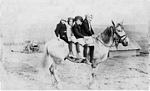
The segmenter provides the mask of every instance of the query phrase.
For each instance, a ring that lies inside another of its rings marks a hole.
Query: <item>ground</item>
[[[1,63],[1,70],[2,79],[1,77],[2,85],[2,89],[13,90],[18,90],[16,89],[23,90],[41,90],[62,89],[79,89],[83,90],[89,89],[88,84],[90,80],[90,74],[91,70],[89,65],[76,63],[71,62],[67,60],[63,62],[59,67],[58,65],[58,76],[60,77],[61,81],[61,85],[56,86],[58,87],[52,85],[51,81],[51,77],[49,75],[48,69],[44,69],[48,71],[47,72],[45,76],[42,75],[41,70],[42,69],[41,65],[43,54],[44,53],[34,53],[28,54],[17,52],[11,52],[10,47],[6,46],[4,46],[3,56],[3,60]],[[148,88],[149,83],[148,76],[149,71],[148,70],[149,63],[148,62],[148,56],[144,55],[142,56],[122,57],[109,58],[98,66],[97,76],[96,82],[95,89],[106,90],[135,90],[135,89],[142,90],[147,90]],[[2,67],[3,64],[4,70]]]

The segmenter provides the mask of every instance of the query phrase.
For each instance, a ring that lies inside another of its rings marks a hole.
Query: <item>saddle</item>
[[[82,52],[83,52],[83,48],[81,48],[81,47],[83,47],[83,44],[87,44],[88,46],[94,46],[94,38],[93,37],[87,37],[83,39],[77,40],[79,44],[82,45],[80,46],[80,52],[81,52],[81,55],[80,56],[81,56],[81,58],[77,58],[77,55],[76,56],[70,56],[68,55],[65,59],[71,60],[69,60],[76,63],[86,63],[86,60],[82,58],[84,56],[82,55],[83,54]],[[73,51],[73,53],[74,55],[77,54],[76,50],[75,51]],[[74,46],[73,49],[76,49],[76,47]],[[79,41],[81,41],[79,42]],[[81,50],[82,49],[82,50]],[[89,51],[88,52],[89,52]]]
[[[89,46],[94,46],[94,39],[92,37],[88,37],[86,38],[85,39],[85,43]]]

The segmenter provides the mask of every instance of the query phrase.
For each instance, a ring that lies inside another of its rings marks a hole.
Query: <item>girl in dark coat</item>
[[[70,43],[68,42],[67,33],[67,28],[65,22],[66,24],[66,20],[65,19],[61,19],[60,23],[58,23],[56,28],[55,31],[56,37],[59,39],[57,40],[61,39],[65,41],[66,43]]]
[[[81,24],[82,26],[83,18],[80,16],[76,16],[75,19],[75,23],[72,30],[73,30],[74,36],[75,36],[77,40],[76,47],[77,53],[77,57],[82,59],[86,61],[84,62],[87,62],[89,64],[87,57],[87,47],[88,47],[84,40],[85,40],[86,36],[83,35],[83,30]],[[84,57],[82,57],[80,53],[79,44],[80,44],[84,47],[83,54]]]

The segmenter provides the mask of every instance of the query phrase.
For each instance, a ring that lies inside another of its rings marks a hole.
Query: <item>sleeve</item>
[[[71,37],[71,27],[70,27],[67,25],[66,24],[67,30],[67,37]]]
[[[71,37],[71,27],[67,25],[66,24],[67,30],[67,37],[69,41]]]
[[[57,37],[59,37],[57,36],[61,33],[60,32],[61,27],[58,23],[57,26],[55,30],[55,33]]]
[[[92,34],[95,34],[92,28],[91,29]]]
[[[74,26],[73,31],[74,29],[74,34],[82,38],[84,38],[84,36],[80,33],[79,32],[76,26],[75,28]]]

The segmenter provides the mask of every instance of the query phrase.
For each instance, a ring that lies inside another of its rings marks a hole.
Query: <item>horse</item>
[[[91,80],[89,84],[90,87],[95,81],[96,73],[96,72],[98,64],[99,64],[104,61],[108,58],[108,54],[111,47],[116,46],[116,49],[119,43],[123,45],[124,46],[128,46],[129,42],[129,39],[125,32],[123,25],[123,21],[122,23],[117,23],[117,26],[112,20],[112,26],[106,28],[103,32],[99,33],[93,37],[94,41],[95,41],[94,44],[95,49],[94,50],[94,57],[91,64],[92,71],[91,74]],[[53,79],[52,83],[55,85],[57,85],[60,81],[60,80],[57,74],[57,66],[63,63],[64,59],[68,54],[69,52],[67,43],[66,43],[62,40],[53,39],[49,41],[45,44],[44,51],[44,59],[42,63],[43,68],[48,67],[51,75]],[[73,60],[68,59],[69,61],[76,62],[76,60],[72,61]],[[52,59],[48,61],[47,59],[48,57]],[[83,49],[82,46],[81,48]],[[79,62],[78,60],[77,62]]]

